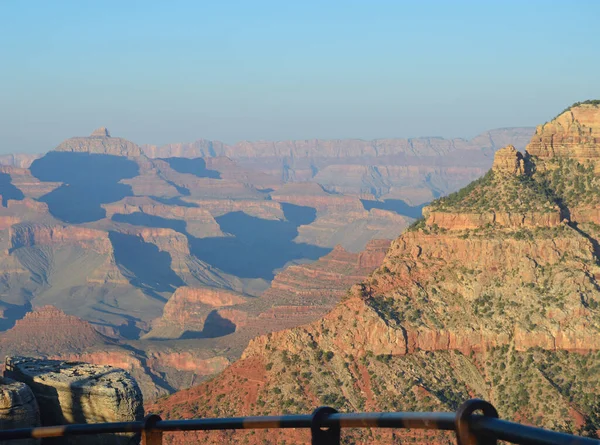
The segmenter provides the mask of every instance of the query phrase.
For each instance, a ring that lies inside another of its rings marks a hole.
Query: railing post
[[[155,414],[150,414],[145,417],[143,421],[144,425],[141,435],[141,445],[162,445],[162,431],[153,429],[158,422],[162,420],[160,416]]]
[[[338,411],[330,407],[319,407],[312,413],[311,427],[312,445],[340,445],[341,429],[339,425],[330,427],[326,429],[321,428],[322,421],[327,418],[331,414],[336,414]]]
[[[472,399],[463,403],[456,412],[456,433],[458,445],[497,445],[497,441],[496,437],[490,435],[482,434],[477,435],[472,432],[470,426],[470,416],[476,411],[482,411],[484,416],[498,418],[497,410],[490,403],[480,399]]]

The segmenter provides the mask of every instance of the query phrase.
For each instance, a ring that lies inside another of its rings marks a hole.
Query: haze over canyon
[[[495,150],[509,143],[523,149],[534,129],[518,128],[491,130],[471,140],[431,138],[413,139],[242,142],[232,146],[208,140],[162,146],[141,146],[110,134],[107,128],[99,128],[87,137],[71,137],[44,155],[4,154],[0,175],[1,270],[0,297],[3,312],[0,351],[3,355],[16,353],[113,365],[131,371],[140,383],[146,401],[191,385],[225,368],[231,361],[238,359],[252,337],[312,322],[329,312],[352,285],[361,281],[380,265],[391,241],[419,216],[425,203],[460,188],[481,175],[491,166]]]

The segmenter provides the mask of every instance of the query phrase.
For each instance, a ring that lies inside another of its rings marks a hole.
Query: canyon
[[[343,411],[454,411],[466,398],[481,397],[495,404],[503,418],[597,438],[600,424],[597,371],[600,367],[600,276],[598,203],[600,198],[600,108],[592,101],[570,107],[549,123],[538,127],[524,153],[509,145],[497,151],[491,170],[459,191],[433,201],[424,210],[424,215],[392,242],[381,264],[368,277],[354,285],[327,314],[311,323],[262,335],[250,341],[241,358],[211,380],[148,405],[148,409],[166,418],[255,415],[309,412],[317,405],[328,405]],[[310,439],[306,431],[267,432],[201,433],[170,434],[170,444],[196,440],[212,443],[233,440],[250,444],[268,442],[304,443]],[[449,442],[453,439],[437,434],[427,436],[397,431],[346,431],[343,439],[351,443],[413,441]]]
[[[188,144],[170,144],[162,147],[140,146],[100,128],[87,137],[69,138],[44,155],[17,154],[0,156],[0,355],[26,354],[31,356],[112,365],[126,370],[137,379],[147,402],[196,384],[220,372],[237,360],[255,337],[312,323],[333,310],[352,285],[365,279],[382,263],[391,242],[420,215],[427,202],[453,191],[482,175],[492,165],[494,151],[509,143],[522,150],[534,129],[522,128],[492,130],[469,140],[436,138],[323,141],[243,142],[233,145],[203,140]]]

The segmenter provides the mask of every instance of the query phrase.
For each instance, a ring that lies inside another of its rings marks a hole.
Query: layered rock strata
[[[131,157],[135,158],[143,156],[142,150],[135,144],[122,138],[112,137],[106,128],[99,128],[92,133],[89,137],[76,137],[68,139],[55,148],[55,151],[62,152],[84,153]]]
[[[318,403],[349,411],[426,410],[453,410],[465,399],[475,396],[490,400],[505,418],[596,437],[600,425],[596,416],[597,378],[588,371],[600,365],[600,300],[598,247],[600,228],[595,224],[571,219],[591,211],[588,200],[600,197],[599,182],[592,155],[600,144],[588,138],[600,117],[589,120],[591,104],[567,110],[568,116],[584,116],[576,124],[562,125],[564,113],[546,127],[562,132],[546,142],[563,141],[544,156],[520,155],[512,146],[499,151],[491,172],[455,194],[435,201],[425,212],[425,217],[393,242],[381,266],[359,284],[328,314],[313,323],[261,336],[250,342],[241,359],[213,380],[151,407],[168,417],[174,410],[192,415],[227,415],[270,414],[286,410],[305,413]],[[349,432],[353,440],[394,443],[403,437]],[[239,433],[236,439],[259,444],[267,435],[252,436]],[[174,443],[200,437],[193,435],[169,438]],[[225,438],[217,434],[203,439],[215,444]],[[223,389],[234,384],[239,385],[235,397]],[[487,215],[533,215],[489,219]],[[537,136],[532,139],[533,148],[539,147]],[[440,215],[451,215],[444,225]],[[283,439],[272,432],[270,440]]]
[[[74,316],[68,315],[53,306],[47,305],[27,313],[24,318],[16,321],[15,326],[7,331],[0,333],[0,347],[3,351],[10,350],[23,353],[65,354],[77,351],[83,351],[89,348],[104,344],[108,341],[96,331],[89,323]]]
[[[591,161],[597,161],[600,157],[600,107],[592,104],[584,104],[569,109],[562,113],[553,120],[543,125],[538,126],[535,133],[527,147],[527,152],[533,156],[543,159],[558,157],[565,159],[574,159],[580,162]]]

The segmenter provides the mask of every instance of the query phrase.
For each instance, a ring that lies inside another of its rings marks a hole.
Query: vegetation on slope
[[[588,322],[600,330],[600,294],[596,289],[597,284],[590,272],[598,269],[590,246],[577,231],[566,225],[551,228],[523,229],[515,231],[494,232],[487,228],[448,236],[468,241],[474,259],[470,261],[461,256],[452,257],[443,253],[445,248],[444,243],[431,247],[428,243],[440,243],[433,236],[422,239],[420,261],[415,262],[412,249],[400,249],[388,255],[385,265],[374,273],[364,288],[372,290],[364,295],[367,302],[389,326],[409,326],[433,329],[479,329],[483,322],[490,331],[511,335],[515,325],[521,325],[524,330],[557,329],[559,325],[548,314],[576,312],[584,300],[586,308],[594,313],[595,320]],[[524,255],[522,259],[507,264],[504,256],[493,257],[493,251],[512,249]],[[377,291],[389,280],[401,280],[408,283],[390,293]],[[417,280],[404,272],[406,267],[428,271],[427,275]],[[478,264],[479,255],[488,255],[491,261],[488,265]],[[545,258],[536,256],[547,249],[553,254]],[[460,312],[449,308],[461,308]],[[560,244],[555,239],[562,239]]]
[[[594,171],[594,165],[590,162],[583,164],[573,159],[554,158],[546,161],[546,170],[536,173],[535,177],[535,181],[542,184],[552,191],[556,201],[562,206],[568,208],[596,206],[600,201],[600,179]]]
[[[563,114],[564,113],[569,111],[574,108],[578,107],[582,105],[591,105],[596,107],[600,107],[600,100],[596,99],[594,100],[587,100],[580,102],[576,102],[570,106],[566,108],[560,113],[555,117],[557,117]]]
[[[430,206],[432,211],[460,213],[482,213],[491,211],[502,212],[552,212],[556,207],[551,192],[543,181],[538,181],[529,175],[518,175],[510,176],[500,175],[491,170],[482,177],[456,192],[432,202]]]
[[[501,417],[526,422],[560,431],[595,436],[595,428],[600,422],[600,401],[594,395],[600,382],[600,353],[585,355],[563,351],[546,351],[536,348],[522,353],[507,345],[490,349],[489,353],[466,355],[458,351],[419,351],[405,356],[377,355],[370,353],[360,358],[346,354],[332,355],[312,345],[299,354],[290,354],[283,350],[272,351],[264,385],[257,387],[255,401],[241,411],[238,400],[252,397],[254,390],[249,387],[247,378],[240,376],[219,376],[211,382],[210,393],[202,391],[186,395],[189,404],[172,406],[161,403],[156,404],[163,418],[235,416],[240,415],[272,415],[310,412],[317,405],[328,405],[345,412],[377,411],[455,411],[463,401],[472,397],[480,397],[491,401],[497,408]],[[343,443],[355,443],[367,438],[376,439],[377,431],[344,431]],[[404,432],[396,432],[405,442],[423,442]],[[233,384],[242,390],[232,398],[230,390]],[[289,445],[301,442],[282,435]],[[275,430],[268,437],[273,441]],[[255,442],[243,439],[243,443]]]

